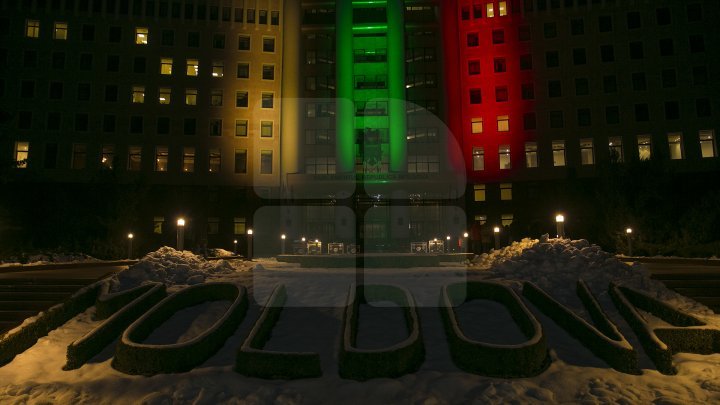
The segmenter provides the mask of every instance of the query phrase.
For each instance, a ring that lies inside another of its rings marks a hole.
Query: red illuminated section
[[[509,179],[516,170],[526,166],[525,150],[527,142],[534,142],[535,136],[534,96],[535,88],[532,71],[530,29],[520,12],[520,2],[512,1],[442,0],[442,7],[448,110],[448,126],[461,144],[469,182],[475,183],[490,182]]]

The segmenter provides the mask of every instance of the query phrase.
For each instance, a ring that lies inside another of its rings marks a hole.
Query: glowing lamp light
[[[239,242],[236,240],[234,240],[233,243],[236,244]]]
[[[495,226],[493,230],[494,232],[495,233],[500,233],[500,228],[496,226],[496,228]]]
[[[253,235],[253,229],[248,229],[247,231],[247,235]]]
[[[319,239],[315,239],[315,243],[319,243]]]
[[[281,237],[282,240],[285,240],[286,239],[286,235],[284,234],[282,234]]]
[[[557,215],[555,219],[557,223],[563,223],[565,219],[563,215]]]
[[[451,238],[449,235],[445,237],[447,238],[446,239],[449,241]]]
[[[626,234],[630,235],[630,234],[634,233],[633,232],[632,228],[627,228],[626,230]]]
[[[184,227],[185,225],[185,219],[183,218],[179,218],[177,221],[177,226]]]
[[[469,236],[468,232],[465,232],[463,235],[464,238],[468,238]]]
[[[127,236],[128,239],[133,239],[134,237],[133,233],[129,233]]]
[[[301,240],[302,242],[306,242],[306,238],[304,237],[302,237]]]

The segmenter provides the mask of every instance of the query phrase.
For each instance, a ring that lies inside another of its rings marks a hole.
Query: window
[[[251,37],[248,35],[240,35],[238,38],[238,50],[245,51],[249,51],[250,49],[250,44],[251,46],[250,39]]]
[[[28,68],[33,68],[37,66],[37,52],[33,50],[25,50],[23,53],[23,67]],[[6,54],[7,56],[7,52],[5,50]],[[82,56],[81,54],[81,58],[82,60]]]
[[[46,129],[50,131],[59,131],[61,126],[62,119],[62,115],[57,112],[48,112],[47,118]],[[114,131],[114,124],[113,129]]]
[[[250,69],[248,63],[238,63],[237,66],[237,78],[249,78]]]
[[[261,121],[261,137],[265,138],[269,138],[273,136],[273,122],[271,121]]]
[[[22,111],[18,112],[18,125],[17,125],[19,129],[31,129],[33,121],[32,116],[32,112],[28,111]]]
[[[85,144],[73,144],[72,155],[71,168],[75,170],[80,170],[85,169],[86,165],[87,149]]]
[[[114,166],[115,150],[114,145],[103,145],[101,150],[100,167],[104,169],[112,170]]]
[[[604,62],[613,62],[614,60],[614,49],[613,45],[603,45],[600,47],[601,55],[601,61]]]
[[[701,153],[702,158],[712,158],[717,156],[716,143],[715,144],[714,131],[712,130],[699,130],[699,138]]]
[[[609,124],[618,124],[619,122],[619,107],[617,106],[607,106],[605,111],[606,115],[606,123]]]
[[[214,34],[213,37],[212,44],[214,49],[224,49],[225,47],[225,35],[223,34]]]
[[[196,133],[197,126],[197,122],[195,118],[184,118],[183,123],[183,131],[184,135],[195,135]]]
[[[161,58],[160,69],[160,74],[163,75],[172,75],[173,59],[171,58]]]
[[[633,59],[642,59],[644,56],[644,52],[643,43],[641,42],[630,42],[629,45],[629,50],[630,58]]]
[[[566,165],[565,152],[565,140],[556,140],[552,142],[553,166],[557,167],[561,167]]]
[[[222,119],[211,119],[209,120],[210,130],[210,136],[221,136],[222,134]]]
[[[20,95],[24,98],[33,98],[35,95],[35,82],[31,80],[23,80],[21,83]]]
[[[120,59],[118,55],[108,55],[106,61],[106,70],[109,72],[117,72],[119,71],[120,63]]]
[[[536,119],[536,114],[533,112],[523,113],[523,128],[526,130],[535,130],[537,126]]]
[[[187,46],[196,48],[200,46],[200,33],[196,31],[194,32],[188,32],[187,37]]]
[[[155,150],[155,161],[154,170],[157,172],[167,172],[168,156],[168,146],[157,146]]]
[[[186,89],[185,92],[185,104],[188,105],[197,105],[197,101],[198,91],[197,89]]]
[[[637,29],[641,27],[641,17],[639,12],[628,12],[626,18],[627,16],[627,28],[631,30],[633,29]]]
[[[671,22],[671,13],[669,8],[665,7],[661,8],[656,9],[656,14],[657,24],[662,26],[663,25],[669,25]]]
[[[527,168],[538,168],[537,143],[533,142],[525,142],[525,160]]]
[[[546,53],[546,67],[550,68],[559,67],[559,52],[557,51],[549,51],[547,52]]]
[[[474,192],[474,201],[479,202],[487,201],[486,200],[486,185],[482,184],[477,184],[473,186]]]
[[[143,86],[133,86],[132,93],[132,103],[144,103],[145,91],[145,87]]]
[[[269,93],[263,92],[262,95],[262,99],[261,104],[262,108],[270,109],[273,108],[274,102],[274,95],[273,93]]]
[[[534,99],[534,87],[533,83],[525,83],[521,84],[521,98],[524,100],[530,100]]]
[[[598,22],[598,28],[599,32],[603,33],[604,32],[608,32],[612,31],[612,17],[610,16],[600,16]]]
[[[184,147],[183,150],[182,165],[182,169],[184,173],[193,173],[195,170],[195,147]]]
[[[501,224],[503,227],[507,227],[511,225],[512,225],[514,219],[514,215],[512,214],[501,214]]]
[[[544,38],[547,39],[556,38],[557,36],[557,24],[553,22],[547,22],[549,23],[544,23],[543,30],[544,28]]]
[[[110,26],[108,32],[108,42],[113,43],[117,43],[121,42],[122,32],[122,28],[118,26]]]
[[[580,146],[581,164],[584,165],[594,165],[594,146],[592,138],[581,138],[579,144],[580,142]]]
[[[264,80],[274,80],[275,76],[275,72],[274,65],[263,65],[263,69],[262,78]]]
[[[141,152],[142,150],[140,146],[128,146],[128,164],[127,169],[130,171],[139,171],[141,168]]]
[[[498,6],[498,11],[500,16],[506,16],[507,14],[507,2],[505,1],[499,1]]]
[[[618,163],[623,162],[623,152],[622,137],[610,137],[608,141],[609,151],[609,157],[611,162]]]
[[[273,150],[262,150],[260,158],[260,174],[272,174],[273,156]]]
[[[78,131],[84,131],[82,132],[88,131],[89,117],[87,113],[76,113],[75,116],[75,130]]]
[[[506,63],[506,59],[504,58],[495,58],[494,61],[494,72],[497,73],[501,73],[506,72],[507,68]]]
[[[697,117],[708,117],[712,115],[711,103],[709,98],[701,98],[696,100],[696,111]]]
[[[548,95],[550,98],[561,97],[562,93],[561,88],[561,84],[560,80],[551,80],[549,81],[548,82]]]
[[[688,22],[694,22],[701,21],[703,16],[702,4],[698,3],[694,3],[692,4],[688,4],[686,8]]]
[[[65,53],[63,52],[54,52],[52,55],[52,60],[51,64],[53,69],[57,69],[61,70],[65,68]]]
[[[249,99],[247,91],[237,91],[236,94],[236,107],[240,107],[244,108],[248,107],[248,99]]]
[[[153,233],[156,234],[161,234],[163,233],[163,229],[164,217],[159,216],[155,216],[153,219]]]
[[[577,19],[572,19],[571,22],[571,33],[573,36],[582,35],[584,34],[584,21],[581,17]]]
[[[144,27],[136,27],[135,30],[135,43],[139,45],[146,45],[148,44],[149,34],[148,28]]]
[[[280,13],[279,11],[271,11],[271,25],[276,26],[278,26],[279,25]]]
[[[507,86],[498,86],[500,87],[496,87],[496,92],[495,90],[496,96],[496,102],[507,102],[508,100],[508,90]]]
[[[483,132],[483,118],[472,118],[471,123],[471,132],[474,134],[478,134]]]
[[[234,158],[235,163],[234,168],[234,172],[237,174],[247,174],[247,149],[235,149]]]
[[[497,131],[500,132],[508,132],[509,130],[509,116],[507,115],[497,116]]]
[[[505,33],[503,29],[496,29],[492,31],[492,43],[495,44],[501,44],[505,43]]]
[[[319,157],[315,158],[307,158],[305,164],[305,174],[335,174],[337,169],[336,166],[336,159],[333,157]]]
[[[481,171],[485,169],[484,148],[480,147],[474,147],[472,152],[473,170],[476,171]]]
[[[632,73],[632,78],[633,90],[636,91],[643,91],[647,90],[647,86],[645,73],[641,72],[635,72],[637,73]]]
[[[239,119],[235,121],[235,136],[240,137],[246,137],[248,134],[248,120],[243,119]]]
[[[219,232],[219,218],[215,217],[208,217],[207,220],[207,234],[210,235],[217,235]]]
[[[14,158],[16,163],[16,167],[23,169],[27,168],[27,164],[29,153],[29,142],[15,142]]]
[[[144,57],[135,57],[133,61],[133,71],[134,73],[143,74],[146,72],[146,58]]]
[[[68,24],[65,22],[55,22],[54,25],[53,38],[57,40],[67,40],[68,28]]]
[[[706,85],[708,81],[708,72],[706,66],[695,66],[692,70],[693,85],[699,86]]]
[[[676,87],[677,83],[677,79],[676,70],[672,69],[665,69],[661,71],[662,83],[663,88],[669,88]]]
[[[672,56],[674,53],[674,45],[673,40],[669,38],[664,38],[666,39],[660,39],[659,42],[660,55],[663,56]]]
[[[549,116],[550,129],[551,128],[563,128],[564,126],[564,118],[563,111],[559,110],[555,111],[550,111]]]
[[[211,72],[212,76],[216,78],[220,78],[224,76],[224,63],[221,61],[213,61],[212,64]]]
[[[27,21],[26,19],[25,29],[25,33],[26,37],[31,38],[39,38],[40,27],[40,23],[39,20],[32,20],[28,19]]]
[[[574,65],[584,65],[587,63],[586,50],[583,48],[575,48],[577,49],[573,49],[573,61]]]
[[[134,134],[140,134],[143,132],[144,124],[144,120],[142,116],[131,116],[130,119],[130,132]]]
[[[275,38],[273,37],[264,37],[263,40],[263,52],[272,53],[276,52],[275,51]]]
[[[173,46],[174,44],[174,31],[172,30],[162,30],[161,35],[161,44],[164,46]]]
[[[243,217],[235,217],[233,221],[234,228],[234,235],[241,235],[246,233],[246,219]]]
[[[216,148],[212,148],[209,150],[208,161],[208,171],[211,173],[219,173],[221,169],[221,158],[220,149]]]
[[[470,103],[473,104],[481,104],[482,102],[482,94],[480,89],[470,89]]]
[[[198,76],[199,72],[199,61],[196,59],[187,59],[186,62],[186,75],[189,76]]]
[[[246,21],[247,23],[251,23],[254,24],[255,22],[255,9],[249,9],[247,10]]]
[[[634,108],[635,112],[635,118],[636,122],[645,122],[649,121],[649,108],[648,104],[643,103],[641,104],[635,104]]]
[[[476,60],[474,60],[468,62],[468,74],[471,75],[479,75],[480,73],[480,61]]]
[[[89,101],[91,96],[91,84],[89,83],[78,83],[77,88],[77,97],[78,101]]]
[[[170,118],[168,117],[157,117],[156,128],[157,134],[160,135],[166,135],[170,133]]]
[[[63,83],[61,82],[50,82],[49,85],[49,98],[54,100],[58,100],[62,99],[63,95]]]
[[[211,98],[210,102],[211,106],[222,106],[223,102],[223,91],[220,89],[212,89],[211,92]]]
[[[591,110],[588,108],[581,108],[577,110],[577,120],[578,126],[582,127],[586,127],[591,125]]]
[[[512,184],[510,183],[501,183],[500,186],[500,199],[503,201],[511,201],[512,199]]]
[[[510,146],[508,145],[501,145],[499,148],[499,163],[500,169],[511,169]]]
[[[679,160],[683,159],[682,133],[670,133],[667,135],[669,150],[669,156],[671,160]]]
[[[603,76],[603,88],[604,92],[608,94],[615,93],[617,92],[617,80],[616,76],[613,75]]]
[[[637,135],[638,154],[639,160],[643,161],[650,160],[652,155],[651,140],[651,136],[647,135]]]
[[[531,37],[531,30],[529,25],[522,25],[518,27],[518,40],[522,42],[529,41],[530,41]]]
[[[577,96],[581,96],[590,94],[589,93],[589,82],[587,78],[576,78],[575,81],[575,92]]]
[[[492,2],[486,4],[486,14],[487,18],[492,18],[495,16],[494,5]]]
[[[679,119],[679,103],[676,101],[666,101],[664,104],[665,112],[665,116],[666,120],[675,120]]]
[[[58,147],[57,143],[46,143],[45,146],[43,167],[46,169],[53,169],[57,168]]]
[[[160,87],[162,88],[159,88],[159,97],[158,95],[159,104],[161,104],[165,105],[170,104],[171,100],[171,88],[164,87]]]

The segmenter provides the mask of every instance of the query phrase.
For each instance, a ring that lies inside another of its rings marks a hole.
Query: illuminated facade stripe
[[[405,40],[404,17],[404,0],[388,0],[387,9],[388,29],[387,33],[388,49],[388,82],[389,114],[390,160],[390,171],[395,172],[407,172],[407,130],[405,100]]]
[[[344,173],[354,172],[355,164],[354,147],[355,143],[354,124],[354,106],[352,102],[354,98],[353,61],[353,5],[352,0],[338,0],[336,4],[336,47],[337,51],[336,60],[337,105],[336,110],[336,143],[337,173]]]

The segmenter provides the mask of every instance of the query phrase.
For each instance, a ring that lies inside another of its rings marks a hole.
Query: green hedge
[[[621,286],[610,283],[610,295],[619,311],[637,335],[646,352],[661,373],[671,375],[675,375],[677,371],[672,362],[672,354],[680,352],[686,352],[702,354],[720,353],[720,330],[708,327],[706,323],[695,317],[679,310],[646,294]],[[638,308],[652,314],[675,327],[654,328],[647,323],[639,312]]]
[[[363,381],[373,378],[393,378],[417,371],[424,361],[425,352],[417,310],[411,293],[404,288],[386,285],[358,285],[352,284],[349,294],[343,324],[343,330],[341,346],[339,356],[339,373],[341,377],[351,379]],[[370,301],[391,301],[402,307],[409,336],[404,341],[385,349],[368,350],[356,348],[360,304]]]
[[[580,342],[584,346],[615,369],[619,371],[631,374],[641,374],[638,365],[637,354],[631,345],[603,311],[595,298],[582,280],[578,280],[576,287],[577,293],[594,322],[597,328],[552,298],[544,291],[532,283],[525,281],[522,294],[539,309]]]
[[[59,327],[77,315],[83,312],[93,305],[105,281],[99,281],[80,290],[60,304],[54,306],[39,315],[31,322],[19,328],[14,329],[4,334],[0,339],[0,366],[4,365],[13,360],[15,356],[23,352],[34,345],[38,339],[46,335],[51,331]]]
[[[272,330],[277,322],[285,304],[287,297],[285,285],[277,285],[271,295],[263,311],[239,350],[236,359],[235,371],[246,376],[270,379],[295,379],[319,377],[322,373],[319,353],[303,353],[267,351],[263,349],[272,334]]]
[[[84,336],[70,344],[67,349],[67,363],[64,367],[65,370],[75,369],[80,367],[110,344],[114,340],[123,333],[126,328],[139,317],[160,301],[166,296],[166,289],[163,283],[152,283],[126,292],[128,296],[134,296],[138,290],[144,292],[122,308],[100,325]],[[123,294],[116,294],[112,301],[119,302],[119,298],[125,298]],[[102,301],[100,296],[98,302]],[[111,301],[106,299],[105,303]]]
[[[123,334],[117,346],[112,366],[119,371],[130,374],[152,375],[162,373],[172,373],[188,371],[201,364],[221,348],[225,342],[235,331],[246,314],[248,303],[246,289],[229,283],[205,283],[186,288],[164,299],[131,325]],[[139,343],[144,340],[157,328],[179,310],[210,301],[226,301],[232,301],[230,308],[215,324],[202,334],[186,342],[164,345],[156,345]]]
[[[108,318],[121,309],[144,294],[155,286],[157,283],[150,283],[124,291],[112,294],[108,292],[109,284],[105,284],[101,293],[98,297],[95,306],[96,306],[95,319],[98,320],[103,320]]]
[[[543,372],[551,363],[542,326],[522,302],[513,290],[499,283],[487,282],[469,282],[447,285],[442,288],[440,310],[449,344],[452,359],[457,366],[465,371],[486,376],[506,378],[535,376]],[[484,343],[472,340],[465,336],[457,321],[454,307],[472,299],[487,299],[501,303],[508,309],[512,317],[528,340],[522,344],[510,345]]]

